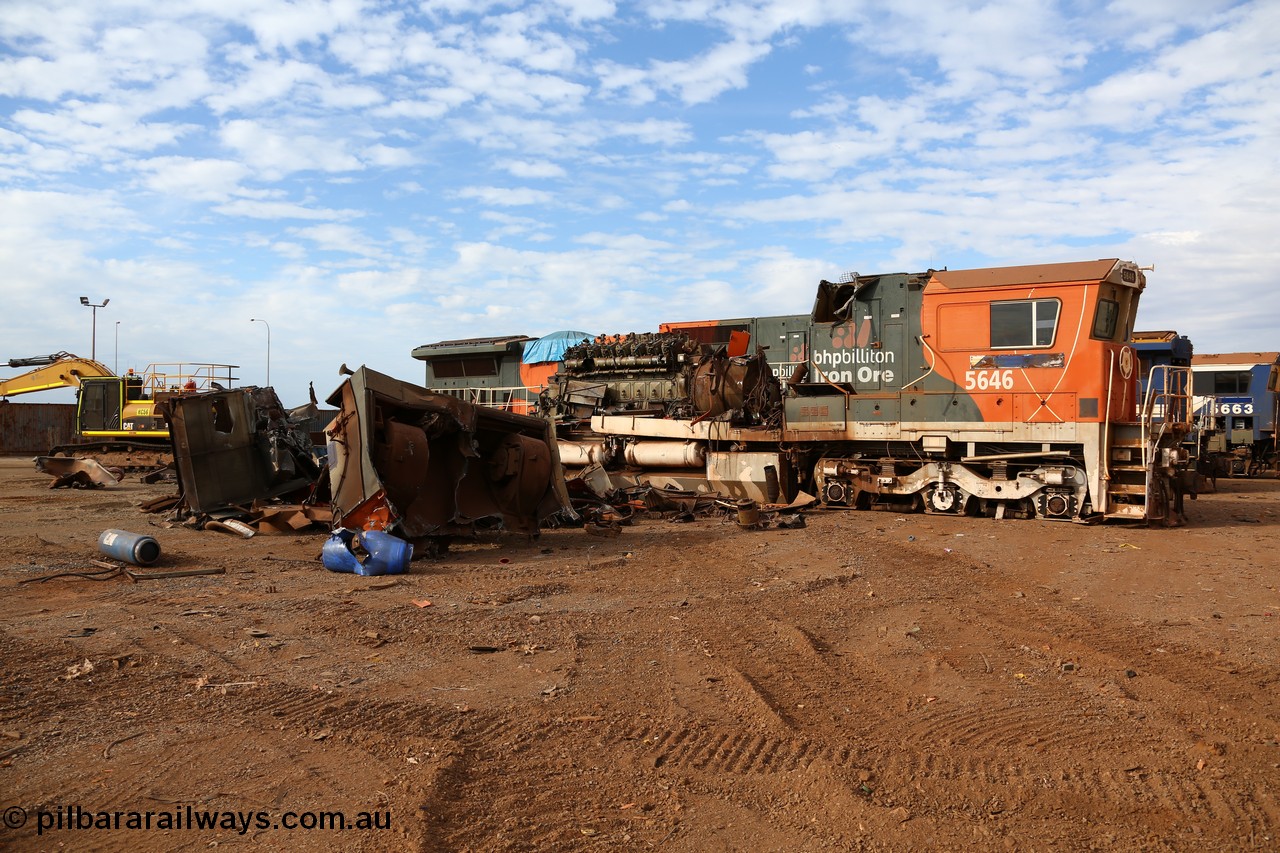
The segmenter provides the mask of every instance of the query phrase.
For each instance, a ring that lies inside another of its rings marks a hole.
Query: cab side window
[[[990,310],[991,348],[1050,347],[1054,342],[1059,315],[1060,302],[1056,299],[1039,299],[991,303]]]

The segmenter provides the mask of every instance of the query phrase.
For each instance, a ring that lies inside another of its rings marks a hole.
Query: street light
[[[115,321],[115,354],[113,372],[118,375],[118,352],[119,330],[121,321]]]
[[[97,304],[91,302],[88,297],[80,296],[80,303],[85,306],[91,307],[93,316],[92,323],[91,354],[91,359],[96,360],[96,309],[104,307],[109,303],[109,298],[104,299],[103,303]]]
[[[263,319],[251,318],[250,322],[262,322],[267,329],[267,349],[266,372],[266,386],[271,387],[270,373],[271,351],[271,331],[269,323]]]

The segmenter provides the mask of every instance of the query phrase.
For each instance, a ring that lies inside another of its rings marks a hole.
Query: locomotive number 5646
[[[965,372],[965,390],[1011,390],[1014,386],[1014,378],[1012,369],[994,370],[976,371],[971,370]]]

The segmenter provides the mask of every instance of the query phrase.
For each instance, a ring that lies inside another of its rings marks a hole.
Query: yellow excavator
[[[29,371],[0,381],[0,398],[66,387],[77,387],[76,430],[81,442],[51,448],[48,454],[95,458],[105,466],[136,470],[166,465],[172,458],[169,429],[157,406],[167,398],[176,394],[230,388],[236,377],[232,374],[238,365],[202,363],[150,364],[141,374],[131,370],[119,377],[99,361],[79,357],[65,351],[43,356],[8,360],[9,368],[31,367]]]

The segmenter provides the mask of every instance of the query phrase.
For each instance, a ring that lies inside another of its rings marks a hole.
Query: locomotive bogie
[[[1032,506],[1037,516],[1045,519],[1082,520],[1082,509],[1089,505],[1087,480],[1083,470],[1073,464],[1039,464],[1015,471],[1004,465],[985,465],[940,461],[916,463],[906,459],[878,459],[822,458],[815,465],[814,479],[821,498],[827,505],[856,508],[870,508],[880,505],[915,507],[932,514],[975,514],[1003,506],[1022,512]]]

